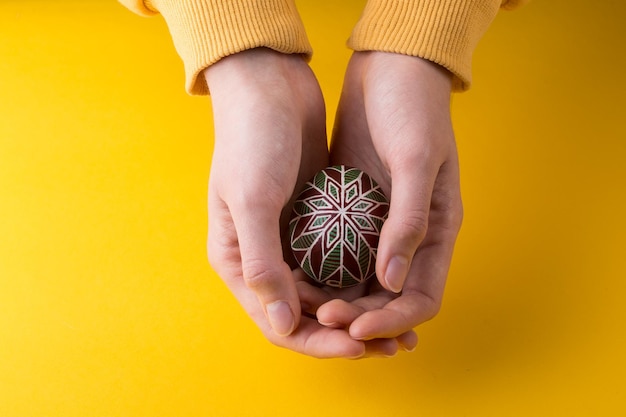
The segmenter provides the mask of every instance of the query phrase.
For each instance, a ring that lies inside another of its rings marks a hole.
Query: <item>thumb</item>
[[[438,169],[435,165],[420,163],[403,165],[412,169],[391,169],[392,187],[389,215],[382,228],[378,247],[376,271],[380,282],[386,289],[397,293],[401,291],[410,268],[411,262],[420,244],[426,235],[432,194]],[[416,166],[421,168],[416,170]]]
[[[275,333],[281,336],[286,336],[292,333],[299,323],[300,315],[300,304],[296,287],[291,270],[283,258],[279,221],[280,214],[257,205],[249,210],[233,210],[232,213],[239,244],[244,282],[256,295],[263,308],[268,321]]]

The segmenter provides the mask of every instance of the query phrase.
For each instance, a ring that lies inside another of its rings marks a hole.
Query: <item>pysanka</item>
[[[347,287],[356,285],[364,282],[375,274],[375,263],[380,232],[389,210],[388,200],[377,183],[365,173],[358,169],[345,166],[333,166],[318,172],[312,180],[307,183],[295,202],[289,228],[291,246],[294,256],[306,274],[320,283],[335,287]]]

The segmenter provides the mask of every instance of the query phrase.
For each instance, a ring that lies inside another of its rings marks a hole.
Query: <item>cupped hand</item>
[[[408,337],[414,327],[436,315],[440,307],[455,242],[462,220],[458,159],[450,115],[451,74],[441,67],[420,58],[384,52],[355,52],[349,64],[339,105],[330,153],[331,163],[350,165],[361,169],[377,180],[390,199],[390,212],[382,230],[378,250],[376,270],[378,282],[360,288],[360,294],[332,297],[325,302],[320,294],[309,296],[320,304],[316,310],[317,319],[331,328],[346,328],[355,340],[375,340]]]
[[[299,55],[286,55],[260,48],[246,51],[227,57],[205,70],[204,75],[210,89],[214,116],[215,144],[209,183],[209,231],[207,247],[210,263],[266,337],[276,345],[316,357],[361,357],[367,353],[366,343],[352,339],[346,331],[323,326],[313,319],[302,315],[296,283],[304,280],[303,271],[292,268],[283,252],[288,216],[294,195],[309,178],[328,165],[328,155],[324,104],[318,83],[305,61]]]

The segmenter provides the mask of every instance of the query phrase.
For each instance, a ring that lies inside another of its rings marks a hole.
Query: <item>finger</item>
[[[318,308],[316,315],[319,323],[327,327],[336,328],[343,328],[347,327],[358,317],[366,311],[366,310],[354,303],[352,303],[339,299],[333,299]]]
[[[409,294],[405,294],[406,290],[402,296],[394,300],[381,309],[366,312],[353,321],[349,328],[350,335],[355,339],[365,341],[380,338],[394,338],[409,331],[414,327],[432,318],[436,313],[435,302],[423,293]]]
[[[396,340],[402,349],[407,352],[411,352],[415,350],[418,342],[418,338],[416,332],[412,330],[404,333],[397,337],[396,336]]]
[[[364,357],[366,351],[364,342],[357,341],[350,337],[346,330],[338,330],[326,328],[313,319],[306,317],[302,317],[298,328],[288,336],[279,336],[272,328],[258,302],[257,296],[246,285],[242,277],[238,250],[221,250],[216,256],[224,255],[228,258],[233,258],[231,263],[221,263],[216,261],[215,269],[218,273],[233,278],[224,280],[233,294],[267,339],[275,345],[307,355],[319,358],[341,358],[354,359]],[[300,285],[301,276],[296,269],[293,278]],[[217,227],[214,227],[212,233],[216,232]],[[235,252],[237,260],[234,253],[229,256],[229,252]]]
[[[243,279],[227,281],[232,292],[266,338],[274,345],[317,358],[341,358],[354,359],[364,357],[366,351],[364,342],[355,340],[349,336],[348,331],[327,328],[321,325],[314,319],[303,316],[297,329],[287,336],[280,336],[273,330],[258,303],[256,295],[246,286]]]
[[[303,317],[299,327],[290,336],[279,338],[273,335],[268,335],[268,339],[278,346],[284,347],[304,354],[318,358],[342,358],[355,359],[364,357],[366,353],[365,342],[353,340],[345,330],[332,329],[322,326],[313,319],[307,317]]]
[[[319,287],[311,284],[305,272],[301,268],[297,268],[292,271],[299,297],[302,310],[310,314],[316,315],[320,306],[336,298],[347,301],[351,301],[356,299],[363,294],[363,289],[355,287],[340,289],[344,291],[330,287]]]
[[[352,323],[349,330],[352,337],[359,340],[368,340],[373,338],[394,337],[410,330],[420,324],[433,318],[439,311],[444,291],[449,262],[452,254],[453,244],[447,243],[434,244],[426,243],[419,250],[412,264],[408,279],[401,296],[390,302],[381,309],[369,311],[356,318]]]
[[[285,262],[283,256],[279,222],[281,208],[275,208],[260,201],[258,204],[247,204],[230,207],[237,233],[241,259],[243,279],[248,288],[254,292],[262,306],[267,318],[275,333],[281,336],[289,335],[298,325],[300,317],[300,305],[296,288],[290,268]]]
[[[400,165],[391,167],[391,175],[393,186],[391,195],[389,216],[382,228],[378,249],[376,271],[381,285],[388,290],[397,293],[401,291],[411,266],[411,262],[418,247],[426,235],[427,231],[432,193],[439,166],[430,162],[423,163],[426,159],[418,160],[414,163],[404,162]]]
[[[305,281],[299,281],[295,283],[299,297],[302,310],[310,314],[315,315],[320,306],[332,299],[331,296],[326,292],[319,288],[312,285]],[[294,270],[294,275],[301,269]]]
[[[388,337],[395,337],[432,318],[438,313],[442,301],[445,285],[457,235],[461,224],[462,210],[460,199],[460,193],[443,194],[438,191],[434,193],[430,229],[414,258],[402,293],[399,297],[385,305],[382,309],[370,311],[358,317],[350,326],[350,334],[357,339],[366,340],[371,338]],[[449,168],[451,172],[446,172],[447,167],[443,171],[443,178],[448,175],[455,176],[455,168]]]
[[[208,206],[209,224],[207,246],[208,258],[211,265],[217,274],[224,282],[242,306],[259,327],[265,326],[272,330],[268,325],[264,310],[262,309],[254,292],[249,289],[244,282],[241,264],[241,257],[237,235],[232,217],[225,203],[217,194],[214,187],[209,187]]]
[[[367,311],[383,308],[393,297],[390,293],[385,294],[377,294],[365,296],[350,302],[347,300],[337,299],[333,299],[322,305],[318,309],[316,314],[319,322],[326,326],[337,328],[341,328],[348,327],[354,320]]]
[[[363,357],[367,357],[380,358],[380,357],[387,358],[392,357],[396,355],[399,349],[399,345],[396,339],[392,338],[388,339],[378,339],[372,340],[365,342],[365,349],[366,351]]]

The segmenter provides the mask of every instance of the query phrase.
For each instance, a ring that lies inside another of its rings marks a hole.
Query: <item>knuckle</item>
[[[232,211],[239,214],[244,213],[280,213],[288,199],[280,192],[275,189],[260,187],[243,187],[234,193],[228,204]]]
[[[223,280],[227,281],[233,277],[239,275],[238,269],[236,267],[240,261],[239,251],[234,248],[228,248],[216,243],[209,239],[207,242],[207,256],[209,265],[217,274]]]
[[[209,239],[207,242],[207,257],[208,261],[212,268],[217,270],[225,257],[221,246],[216,245],[213,240]]]
[[[452,217],[451,221],[457,228],[457,230],[459,230],[463,222],[464,216],[464,210],[462,202],[459,201],[457,209],[452,211]]]
[[[430,320],[437,316],[439,313],[441,309],[441,302],[435,300],[431,297],[425,297],[424,306],[425,316],[426,320]]]
[[[456,202],[452,204],[450,208],[444,212],[446,216],[446,222],[452,230],[456,233],[458,233],[460,229],[463,222],[464,214],[463,202],[459,198]]]
[[[210,227],[209,230],[207,242],[207,258],[212,267],[217,270],[221,265],[228,264],[239,261],[240,256],[239,254],[237,238],[233,228],[224,228],[215,226],[217,227]]]
[[[463,221],[464,213],[463,206],[460,200],[459,201],[451,204],[441,211],[441,227],[452,232],[457,233],[460,229]]]
[[[459,232],[464,216],[464,209],[461,197],[457,190],[438,190],[433,196],[432,207],[432,211],[435,215],[432,222],[443,228],[455,232]]]
[[[265,207],[277,207],[281,208],[290,198],[290,191],[294,186],[295,179],[288,175],[284,175],[275,172],[264,170],[262,175],[251,175],[239,176],[236,187],[232,187],[232,177],[226,188],[226,193],[228,193],[232,204],[236,204],[247,208],[254,207],[261,205]]]
[[[442,305],[442,301],[421,290],[409,290],[405,293],[417,296],[419,299],[419,314],[421,322],[429,321],[438,315],[441,309]]]
[[[399,234],[410,240],[418,241],[423,239],[426,234],[428,227],[428,214],[416,211],[410,213],[406,213],[403,217],[399,219],[398,226]]]
[[[248,288],[254,291],[265,290],[273,287],[279,272],[276,269],[268,266],[266,262],[249,260],[242,264],[243,279]]]

